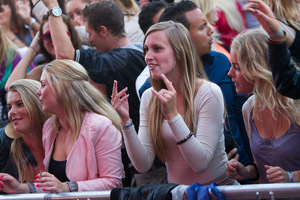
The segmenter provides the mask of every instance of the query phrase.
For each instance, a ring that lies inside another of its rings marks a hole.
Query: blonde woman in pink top
[[[41,78],[41,87],[37,93],[40,97],[40,101],[44,111],[53,114],[53,117],[45,122],[43,129],[43,146],[45,150],[45,155],[44,164],[47,171],[37,175],[34,184],[21,184],[11,177],[4,174],[0,174],[2,182],[0,189],[7,193],[52,192],[94,191],[99,190],[110,190],[116,187],[122,187],[122,178],[124,177],[123,166],[121,158],[122,137],[120,132],[121,128],[120,119],[118,115],[111,105],[99,91],[91,85],[89,77],[85,69],[79,64],[74,61],[68,60],[55,60],[45,66]]]

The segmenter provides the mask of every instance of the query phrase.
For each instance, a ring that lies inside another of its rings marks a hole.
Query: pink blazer
[[[87,112],[85,115],[79,137],[74,146],[67,159],[66,168],[66,175],[70,181],[78,183],[78,191],[110,190],[116,187],[122,187],[122,179],[124,176],[123,166],[121,158],[121,151],[122,139],[121,134],[112,123],[109,119],[101,115]],[[53,146],[57,133],[57,132],[52,126],[50,118],[45,123],[43,129],[43,144],[45,151],[45,155],[44,164],[47,170],[48,170],[50,160],[53,150]],[[37,192],[42,192],[41,188],[37,187]]]

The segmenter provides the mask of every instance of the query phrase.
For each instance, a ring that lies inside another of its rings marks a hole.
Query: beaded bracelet
[[[129,129],[132,125],[133,127],[133,124],[132,119],[128,124],[124,125],[122,125],[122,129],[128,130],[126,129]]]
[[[25,182],[25,185],[26,183],[29,187],[30,191],[30,193],[36,193],[36,189],[34,183],[29,182]]]
[[[178,145],[182,144],[188,140],[193,136],[193,133],[190,131],[189,135],[188,135],[184,138],[181,140],[177,142],[176,141],[176,145]]]

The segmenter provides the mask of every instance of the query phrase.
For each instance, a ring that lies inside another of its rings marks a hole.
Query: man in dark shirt
[[[118,80],[118,87],[119,91],[127,87],[128,87],[130,115],[137,129],[139,122],[139,100],[135,91],[135,82],[136,78],[146,66],[142,50],[142,44],[132,44],[126,36],[124,26],[124,17],[122,12],[116,4],[108,1],[102,1],[86,7],[83,11],[84,19],[84,23],[87,33],[89,33],[89,42],[95,45],[96,49],[80,50],[75,50],[68,35],[64,30],[65,28],[61,15],[50,14],[49,19],[50,30],[53,44],[56,51],[57,59],[73,59],[83,65],[88,72],[91,79],[92,84],[110,99],[112,93],[113,81]],[[48,0],[43,2],[50,11],[58,9],[58,5],[57,0]]]

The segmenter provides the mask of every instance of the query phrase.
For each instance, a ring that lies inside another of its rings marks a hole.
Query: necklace
[[[275,131],[274,131],[270,140],[269,149],[266,143],[266,136],[264,128],[264,123],[263,114],[261,110],[262,131],[263,133],[262,137],[264,144],[265,150],[267,154],[270,165],[275,166],[277,165],[275,165],[274,154],[274,150],[273,141],[275,138],[275,136],[277,132],[279,117],[275,119],[276,121]],[[271,158],[272,156],[272,160],[271,162]],[[281,124],[281,121],[280,122]]]

